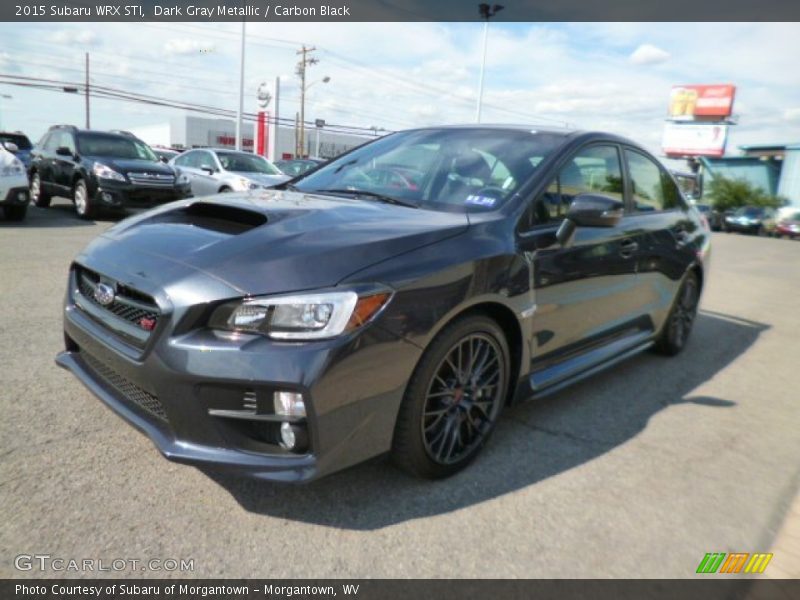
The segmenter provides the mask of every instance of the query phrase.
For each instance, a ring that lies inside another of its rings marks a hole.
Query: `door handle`
[[[621,241],[619,245],[619,254],[624,258],[630,258],[638,249],[638,243],[633,240],[629,238]]]

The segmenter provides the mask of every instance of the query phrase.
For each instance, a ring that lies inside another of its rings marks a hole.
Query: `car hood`
[[[170,175],[174,175],[174,171],[172,167],[159,161],[153,161],[141,159],[115,159],[106,157],[86,156],[89,160],[103,164],[121,173],[136,172],[146,172]]]
[[[128,271],[165,287],[176,282],[168,280],[176,264],[227,284],[242,294],[270,294],[334,286],[353,273],[387,259],[459,234],[468,228],[467,214],[438,212],[360,200],[284,191],[265,190],[260,192],[220,195],[171,203],[120,222],[94,241],[84,252],[83,257],[93,263],[95,259],[124,266]]]
[[[243,177],[261,185],[268,186],[272,186],[290,180],[289,176],[281,174],[272,175],[249,172],[234,172],[233,173],[238,176]]]

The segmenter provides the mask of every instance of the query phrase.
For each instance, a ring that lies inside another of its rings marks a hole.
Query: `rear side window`
[[[561,221],[565,217],[571,203],[577,195],[585,193],[601,194],[622,201],[624,196],[622,173],[618,149],[611,145],[593,145],[578,152],[563,166],[544,192],[535,200],[523,225],[529,227]]]
[[[631,182],[634,205],[635,209],[642,212],[653,211],[669,210],[680,206],[680,193],[675,183],[663,168],[651,159],[640,153],[630,149],[625,150]]]

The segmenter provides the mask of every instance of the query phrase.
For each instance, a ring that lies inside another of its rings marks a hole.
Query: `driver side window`
[[[598,193],[622,201],[624,200],[623,180],[619,154],[617,147],[612,145],[592,145],[576,153],[560,170],[558,174],[547,187],[532,203],[523,219],[523,230],[539,226],[557,224],[564,219],[571,203],[577,195],[585,193]]]

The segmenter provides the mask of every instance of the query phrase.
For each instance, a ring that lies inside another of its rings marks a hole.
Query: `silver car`
[[[225,192],[244,191],[274,186],[290,179],[269,161],[262,157],[251,153],[224,149],[203,148],[190,150],[183,153],[169,161],[179,172],[187,175],[190,179],[193,196],[201,196]]]

